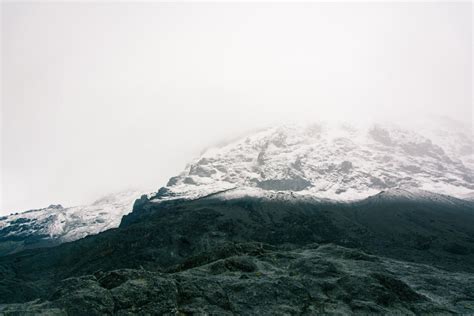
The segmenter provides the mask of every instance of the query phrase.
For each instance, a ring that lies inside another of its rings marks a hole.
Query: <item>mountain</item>
[[[424,125],[416,130],[385,124],[362,126],[328,123],[309,125],[286,125],[256,132],[222,146],[209,149],[155,193],[143,195],[133,203],[132,212],[110,212],[116,220],[99,233],[53,247],[29,249],[0,257],[0,314],[102,315],[155,314],[163,315],[216,314],[310,315],[319,314],[474,314],[474,222],[473,179],[472,138],[458,126],[446,129],[440,124],[433,130]],[[30,220],[22,214],[9,227],[17,227],[8,238],[48,225],[37,224],[21,227]],[[35,211],[32,222],[43,214],[67,213],[61,206]],[[78,223],[84,230],[75,231],[71,236],[88,235],[93,231]],[[78,210],[79,223],[84,223],[84,210]],[[113,198],[103,199],[103,205],[113,204]],[[91,210],[91,220],[98,216]]]
[[[424,132],[395,126],[392,124],[352,125],[345,123],[323,123],[308,125],[285,125],[259,131],[217,148],[210,148],[186,167],[182,173],[170,179],[165,187],[158,191],[156,198],[162,200],[177,198],[194,198],[229,189],[237,188],[241,190],[247,187],[254,195],[266,191],[291,191],[298,195],[308,195],[339,200],[354,200],[364,198],[390,188],[418,189],[461,197],[474,191],[473,136],[469,130],[443,130],[439,125],[435,131],[428,129]]]
[[[118,226],[123,215],[129,213],[132,209],[133,204],[136,199],[142,195],[142,192],[132,191],[126,191],[120,193],[108,195],[96,201],[90,205],[80,206],[65,208],[60,205],[51,205],[46,208],[17,213],[6,216],[0,217],[0,255],[12,253],[27,249],[52,246],[65,242],[73,241]]]
[[[474,312],[474,298],[472,288],[474,277],[474,203],[448,196],[425,192],[421,195],[398,189],[391,189],[367,198],[353,202],[296,197],[290,192],[261,196],[245,196],[226,191],[195,199],[175,199],[157,202],[144,196],[135,203],[133,212],[124,217],[119,228],[51,248],[33,249],[0,258],[0,312],[20,312],[79,315],[85,313],[89,315],[137,313],[148,314],[250,314],[258,311],[264,315],[294,313],[299,314],[332,313],[424,313],[437,314]]]
[[[390,124],[356,124],[323,122],[307,125],[284,125],[263,130],[252,133],[219,147],[210,148],[188,165],[182,173],[170,179],[165,187],[153,194],[153,201],[158,202],[173,199],[193,199],[225,191],[227,196],[286,196],[281,192],[289,192],[296,197],[301,198],[342,200],[346,201],[362,199],[388,189],[399,188],[420,194],[424,190],[470,199],[474,193],[473,157],[472,152],[474,145],[469,130],[450,121],[436,121],[434,125],[418,124],[424,128],[411,129]],[[106,197],[90,205],[67,208],[55,205],[42,209],[29,211],[0,218],[0,255],[31,248],[49,246],[78,239],[118,226],[123,215],[130,211],[134,201],[143,192],[124,192]]]

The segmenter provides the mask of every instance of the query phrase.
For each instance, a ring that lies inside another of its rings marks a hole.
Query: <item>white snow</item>
[[[134,201],[140,197],[143,192],[135,191],[128,191],[115,194],[109,195],[89,205],[64,208],[59,208],[52,206],[47,208],[19,213],[0,218],[0,230],[10,226],[19,220],[26,222],[21,225],[21,229],[15,229],[5,236],[14,235],[19,236],[38,235],[44,235],[57,240],[64,242],[76,240],[92,234],[96,234],[108,229],[118,227],[123,216],[131,212]]]
[[[208,149],[199,157],[186,166],[185,170],[164,188],[167,193],[158,195],[151,201],[158,202],[177,198],[194,199],[214,194],[214,198],[229,199],[246,196],[268,199],[283,199],[289,201],[298,199],[351,201],[381,194],[385,197],[435,199],[428,191],[463,198],[474,199],[474,166],[472,130],[441,121],[434,124],[419,124],[415,130],[390,123],[364,125],[358,124],[320,122],[309,125],[284,125],[258,131],[222,146]],[[122,216],[130,212],[134,203],[144,192],[129,191],[107,196],[89,205],[65,208],[51,207],[0,217],[0,230],[15,224],[18,228],[6,233],[19,236],[42,235],[62,241],[71,241],[112,228],[119,226]],[[154,197],[157,193],[149,193],[148,197]]]
[[[474,191],[474,173],[472,167],[474,142],[470,130],[463,131],[458,127],[453,131],[450,126],[432,125],[421,125],[415,130],[389,123],[364,125],[357,124],[320,122],[312,125],[285,125],[271,128],[249,135],[218,148],[211,148],[187,166],[183,172],[166,188],[171,194],[157,197],[156,201],[179,198],[191,199],[232,188],[237,188],[257,196],[264,194],[264,190],[260,189],[258,184],[267,181],[304,180],[311,184],[305,188],[288,186],[288,190],[303,195],[340,200],[356,200],[370,196],[390,188],[414,188],[461,197]],[[281,187],[276,186],[276,191],[282,191]]]

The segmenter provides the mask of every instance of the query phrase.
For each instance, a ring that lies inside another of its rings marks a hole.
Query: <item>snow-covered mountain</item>
[[[156,194],[155,201],[179,198],[194,198],[222,191],[237,189],[240,194],[246,191],[253,196],[270,191],[290,191],[297,195],[310,195],[315,197],[342,200],[354,200],[364,198],[390,188],[417,189],[460,197],[469,196],[474,190],[474,164],[472,131],[449,121],[444,121],[429,125],[419,125],[415,130],[389,124],[352,125],[345,123],[332,123],[324,122],[307,125],[287,125],[269,128],[244,137],[218,148],[210,148],[196,160],[189,164],[181,174],[170,179],[166,186],[160,189]]]
[[[284,125],[257,131],[219,147],[210,148],[188,165],[182,173],[172,178],[158,192],[147,195],[155,202],[178,198],[193,199],[214,194],[216,198],[229,199],[250,195],[271,199],[291,200],[304,198],[322,202],[330,200],[346,201],[359,200],[367,197],[389,199],[433,199],[432,192],[446,196],[451,196],[471,200],[474,195],[474,164],[472,131],[450,121],[440,121],[433,124],[419,124],[416,129],[386,124],[356,124],[323,122],[306,125]],[[90,205],[66,208],[59,205],[52,205],[47,208],[0,217],[0,255],[28,248],[51,245],[74,240],[119,226],[122,216],[130,212],[134,203],[144,192],[131,191],[107,196]],[[433,195],[438,200],[440,195]]]
[[[118,227],[122,217],[131,211],[134,201],[141,196],[142,192],[136,191],[127,191],[119,193],[108,195],[96,201],[90,205],[80,206],[65,208],[60,205],[51,205],[46,208],[17,213],[6,216],[0,217],[0,255],[40,246],[48,246],[79,239],[92,234],[96,234],[108,229]]]

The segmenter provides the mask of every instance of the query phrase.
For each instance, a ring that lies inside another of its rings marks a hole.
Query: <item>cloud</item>
[[[125,3],[12,3],[2,3],[2,20],[3,190],[1,212],[40,207],[55,203],[70,205],[86,202],[106,193],[127,188],[157,189],[206,146],[249,129],[288,120],[315,120],[323,118],[342,118],[355,120],[401,116],[446,115],[469,123],[472,119],[471,3],[421,3],[412,4],[366,3],[259,4]]]

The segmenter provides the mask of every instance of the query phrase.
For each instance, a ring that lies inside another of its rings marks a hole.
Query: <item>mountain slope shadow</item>
[[[124,217],[120,227],[106,232],[52,248],[30,250],[0,258],[0,303],[24,302],[38,298],[47,299],[63,279],[105,271],[128,268],[144,270],[159,273],[185,262],[194,256],[229,243],[260,242],[276,246],[300,247],[314,243],[333,243],[348,247],[359,248],[373,254],[422,263],[428,263],[443,269],[473,273],[474,269],[474,220],[473,203],[451,198],[430,199],[426,200],[396,199],[382,195],[356,203],[339,203],[306,199],[274,200],[262,198],[247,197],[225,200],[215,196],[192,201],[179,200],[157,203],[143,199],[137,202],[132,213]]]

